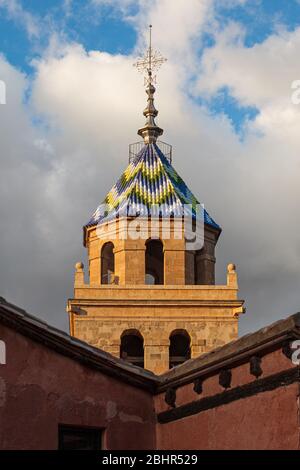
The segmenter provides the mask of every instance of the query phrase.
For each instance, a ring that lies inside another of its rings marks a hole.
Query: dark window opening
[[[149,285],[155,284],[160,285],[164,284],[164,258],[163,245],[160,240],[150,240],[146,242],[145,267],[145,283]]]
[[[110,284],[114,282],[114,272],[115,268],[114,257],[114,247],[113,243],[110,242],[105,244],[102,248],[101,253],[101,284]]]
[[[188,334],[184,329],[179,331],[175,331],[171,334],[170,338],[169,359],[169,368],[172,368],[182,363],[191,358],[190,338]]]
[[[128,362],[138,366],[144,368],[144,354],[143,339],[139,332],[135,330],[128,330],[122,334],[121,340],[120,353],[120,357]]]
[[[102,430],[94,428],[81,428],[73,426],[67,426],[59,425],[59,450],[101,450],[102,434]]]

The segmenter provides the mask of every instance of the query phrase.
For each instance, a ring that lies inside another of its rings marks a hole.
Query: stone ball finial
[[[229,265],[228,263],[227,271],[228,269],[228,273],[232,273],[236,271],[236,265],[232,263],[230,263]]]
[[[77,262],[75,265],[76,272],[77,271],[82,271],[84,268],[84,264],[81,262]]]

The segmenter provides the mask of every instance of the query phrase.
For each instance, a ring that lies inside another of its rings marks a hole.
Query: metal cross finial
[[[159,69],[163,63],[167,61],[160,53],[152,48],[152,25],[149,25],[149,46],[144,57],[139,58],[137,62],[133,65],[138,69],[138,71],[144,74],[146,71],[147,75],[145,78],[146,84],[155,82],[155,77],[153,77],[152,72]]]
[[[155,120],[158,113],[154,105],[154,98],[155,88],[153,84],[156,81],[152,74],[154,70],[158,70],[161,65],[167,60],[162,57],[160,53],[152,49],[152,25],[149,25],[149,46],[144,57],[140,58],[134,65],[138,70],[144,74],[146,72],[145,80],[147,99],[147,105],[143,113],[146,118],[146,122],[144,126],[138,130],[138,134],[144,139],[145,144],[151,144],[156,142],[158,137],[163,134],[163,130],[156,125]]]

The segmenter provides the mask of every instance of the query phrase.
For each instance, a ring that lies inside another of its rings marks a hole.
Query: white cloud
[[[298,59],[300,43],[300,27],[292,32],[282,31],[271,36],[261,44],[257,44],[250,48],[245,47],[243,43],[243,32],[236,25],[232,25],[223,32],[218,35],[216,45],[205,52],[202,65],[204,71],[198,82],[198,93],[206,93],[213,95],[226,86],[242,106],[256,106],[260,113],[255,123],[257,128],[265,132],[271,132],[272,128],[277,131],[286,132],[291,136],[298,130],[300,115],[300,108],[292,104],[292,91],[291,87],[294,80],[300,78],[300,65]]]
[[[72,14],[73,0],[63,0],[63,7],[65,14],[67,17],[71,15]]]
[[[246,298],[249,311],[242,323],[244,331],[270,322],[274,318],[291,313],[297,306],[295,285],[299,280],[298,250],[300,245],[298,209],[299,191],[299,144],[296,132],[299,124],[299,109],[289,103],[285,104],[285,88],[291,78],[296,79],[295,52],[299,40],[297,31],[273,36],[255,49],[246,49],[241,39],[241,30],[233,27],[217,37],[216,46],[206,52],[203,63],[197,58],[195,38],[212,18],[211,2],[192,1],[184,7],[184,2],[161,1],[152,3],[152,9],[141,2],[142,10],[136,20],[137,27],[153,22],[155,43],[169,59],[159,74],[156,104],[160,112],[158,122],[165,130],[163,139],[174,145],[174,165],[224,229],[217,252],[219,277],[224,281],[226,262],[237,262],[243,294]],[[66,297],[71,294],[74,263],[82,258],[81,228],[127,164],[127,145],[137,140],[136,131],[144,121],[142,114],[146,99],[141,78],[132,66],[134,57],[87,51],[79,44],[61,44],[54,39],[51,46],[35,64],[36,69],[29,106],[24,106],[23,97],[29,82],[2,58],[0,62],[0,76],[9,84],[7,105],[0,108],[0,139],[2,147],[2,169],[0,177],[1,263],[1,294],[61,325],[66,317],[64,306]],[[203,71],[197,92],[216,93],[220,87],[228,86],[240,103],[257,106],[260,112],[242,144],[226,116],[212,116],[190,99],[186,87],[189,77],[199,70]],[[34,116],[49,125],[36,127],[31,123]],[[251,130],[264,130],[261,137]]]
[[[33,15],[24,9],[21,3],[17,0],[0,0],[0,8],[4,8],[8,15],[8,17],[24,26],[27,32],[27,33],[30,38],[37,38],[40,34],[40,29],[38,21]]]

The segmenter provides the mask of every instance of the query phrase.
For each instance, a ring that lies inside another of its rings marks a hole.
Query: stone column
[[[118,279],[118,283],[120,286],[124,286],[125,284],[126,279],[125,274],[126,270],[125,261],[125,252],[124,247],[123,247],[117,246],[114,251],[115,261],[115,275]]]
[[[215,257],[211,255],[204,251],[196,255],[196,270],[197,274],[196,285],[215,285]]]
[[[188,285],[194,285],[195,283],[195,252],[193,251],[186,251],[185,254],[185,284]]]
[[[164,251],[164,285],[185,285],[185,250],[171,249],[166,248]]]
[[[156,340],[158,344],[155,344],[155,341],[148,340],[148,341],[144,343],[144,367],[158,375],[159,375],[169,370],[169,341]]]
[[[141,239],[135,240],[128,240],[120,241],[116,246],[114,251],[115,257],[115,274],[118,278],[118,284],[122,286],[127,285],[138,285],[145,284],[145,240]]]
[[[125,285],[141,285],[145,284],[145,244],[142,247],[126,249],[125,252]]]
[[[92,285],[97,285],[97,286],[101,284],[101,275],[100,256],[102,245],[103,245],[96,235],[96,230],[90,232],[89,235],[87,247],[88,247],[89,271],[89,284]]]

